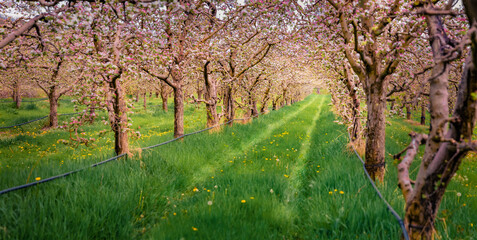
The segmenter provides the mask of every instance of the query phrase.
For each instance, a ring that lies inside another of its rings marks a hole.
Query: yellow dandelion
[[[332,195],[334,193],[331,191],[329,191],[329,194]]]
[[[37,181],[41,180],[41,177],[36,177],[35,180]]]
[[[246,203],[246,200],[241,200],[241,203]]]
[[[342,191],[338,192],[341,194],[344,194],[344,192]]]
[[[290,176],[285,174],[283,175],[287,178]]]
[[[251,197],[249,198],[253,200],[254,198],[255,197]]]
[[[192,227],[193,232],[194,231],[198,231],[198,228]]]

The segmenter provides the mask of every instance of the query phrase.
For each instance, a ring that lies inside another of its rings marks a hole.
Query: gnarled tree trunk
[[[108,82],[107,101],[107,106],[110,124],[111,128],[114,133],[115,137],[115,143],[114,147],[116,155],[117,154],[129,153],[128,134],[127,107],[125,99],[124,92],[120,83],[120,78],[122,74],[122,69],[120,69],[118,73],[110,78]]]
[[[421,125],[425,125],[426,115],[425,116],[426,110],[425,101],[422,101],[421,104],[421,112],[420,123]]]
[[[231,84],[229,84],[226,89],[225,91],[224,98],[224,106],[226,121],[230,121],[234,119],[235,117],[235,104],[233,96],[233,89]],[[233,125],[233,121],[229,123],[230,126]]]
[[[371,74],[369,77],[370,86],[366,90],[367,92],[366,97],[368,109],[367,119],[366,142],[365,152],[366,160],[366,168],[372,179],[382,181],[384,180],[385,170],[385,120],[386,96],[385,87],[381,86],[386,83]]]
[[[145,111],[147,108],[147,96],[146,98],[147,94],[147,92],[146,90],[143,94],[143,107]]]
[[[447,88],[449,73],[448,63],[442,61],[446,49],[452,48],[453,44],[446,35],[443,25],[438,15],[430,15],[426,17],[435,64],[430,81],[430,103],[431,125],[422,162],[414,186],[404,183],[410,179],[406,176],[398,178],[406,201],[405,214],[405,225],[411,239],[433,239],[435,231],[435,219],[443,196],[448,185],[468,151],[477,150],[477,142],[471,140],[477,113],[477,105],[476,100],[473,96],[477,91],[477,69],[475,65],[477,61],[477,37],[475,31],[472,35],[472,50],[466,61],[459,88],[458,97],[452,119],[448,117],[448,95]],[[409,172],[408,167],[398,171]],[[409,150],[406,157],[410,155]]]
[[[350,69],[346,65],[344,66],[345,76],[344,81],[349,93],[349,97],[351,98],[352,102],[351,106],[352,114],[352,121],[350,137],[351,135],[351,141],[354,142],[360,138],[360,136],[358,135],[361,131],[361,122],[359,118],[360,112],[360,100],[357,94],[357,87],[355,82],[353,81],[352,76],[350,72]]]
[[[168,112],[168,96],[169,98],[168,94],[165,89],[166,88],[165,84],[164,86],[161,86],[161,90],[160,94],[162,102],[162,108],[164,112]]]
[[[13,95],[12,93],[13,101],[15,102],[15,106],[18,110],[21,106],[22,99],[21,96],[21,87],[19,82],[15,81],[14,83],[13,90]]]
[[[184,96],[182,87],[178,87],[174,87],[174,134],[174,138],[180,137],[180,136],[184,135],[184,122],[183,118],[184,112]]]
[[[218,100],[217,96],[216,83],[213,79],[209,78],[208,69],[208,64],[211,62],[207,61],[204,66],[203,74],[205,86],[204,96],[205,100],[207,116],[207,127],[210,127],[218,125],[220,119],[217,113],[217,100]]]
[[[50,109],[49,114],[49,122],[48,127],[54,128],[58,127],[58,96],[57,87],[55,86],[51,86],[50,89],[48,96],[49,100],[49,105]]]

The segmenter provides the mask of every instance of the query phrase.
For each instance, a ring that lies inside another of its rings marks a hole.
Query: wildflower
[[[341,194],[344,194],[344,192],[342,191],[338,192]]]
[[[241,200],[241,203],[246,203],[246,200]]]
[[[176,216],[177,215],[174,211],[173,215]]]
[[[274,194],[272,193],[274,193],[273,189],[270,189],[270,193]]]
[[[37,181],[41,180],[41,177],[36,177],[35,180]]]
[[[196,187],[194,187],[193,191],[195,192],[199,192],[198,188]]]
[[[334,193],[331,191],[329,191],[329,194],[332,195]]]
[[[460,197],[461,197],[462,194],[459,192],[457,192],[457,196]]]
[[[212,201],[208,201],[207,203],[210,207],[213,203]]]
[[[254,198],[255,197],[251,197],[249,198],[253,200]]]
[[[192,227],[193,232],[194,231],[198,231],[198,228]]]
[[[287,178],[290,176],[285,174],[283,175]]]

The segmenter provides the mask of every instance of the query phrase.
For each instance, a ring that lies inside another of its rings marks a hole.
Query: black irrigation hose
[[[26,188],[57,179],[71,175],[87,169],[95,167],[122,157],[126,155],[126,153],[121,154],[97,163],[92,164],[92,165],[65,173],[45,179],[34,182],[21,185],[6,189],[0,191],[0,195],[21,189]],[[188,136],[199,133],[218,127],[228,124],[234,121],[250,119],[250,118],[243,118],[241,119],[233,119],[227,122],[220,124],[220,125],[207,128],[190,133],[181,136],[167,141],[162,143],[142,148],[142,150],[152,149],[153,148],[170,143],[185,137]],[[252,117],[251,118],[257,118],[260,114]]]
[[[20,102],[36,102],[41,101],[48,100],[48,98],[40,98],[42,99],[32,100],[23,100]],[[13,101],[0,101],[0,103],[16,103]]]
[[[24,125],[30,123],[41,120],[49,116],[44,116],[42,117],[41,117],[37,119],[31,120],[27,122],[24,122],[22,123],[9,126],[4,126],[0,127],[0,129],[12,128],[15,127]]]
[[[32,100],[24,100],[20,101],[23,103],[24,102],[36,102],[48,100],[48,98],[40,98],[42,99]],[[0,103],[16,103],[13,101],[0,101]],[[63,99],[59,99],[59,101],[71,101],[69,100]]]
[[[381,193],[370,176],[367,170],[366,169],[365,163],[361,157],[357,152],[354,146],[352,145],[351,145],[356,155],[361,162],[365,173],[369,181],[379,197],[380,197],[385,204],[386,204],[387,208],[391,213],[397,220],[402,230],[404,239],[409,240],[409,236],[404,225],[404,223],[400,216],[398,214],[386,200],[382,195]],[[351,142],[351,137],[348,131],[348,135]]]
[[[117,159],[126,155],[125,153],[124,153],[108,159],[91,165],[90,166],[79,169],[74,170],[66,173],[55,176],[26,184],[17,186],[0,191],[0,195],[13,191],[37,185],[43,183],[47,182],[73,174],[84,170],[88,168],[97,167],[95,166],[101,165],[110,161],[116,160]]]
[[[34,122],[41,120],[50,116],[48,115],[46,116],[45,116],[35,119],[25,122],[9,126],[1,126],[0,129],[12,128],[15,127],[20,126]],[[73,113],[60,114],[57,116],[64,116],[78,114],[82,112],[75,112]]]

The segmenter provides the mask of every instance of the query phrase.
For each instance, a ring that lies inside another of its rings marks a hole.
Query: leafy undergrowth
[[[360,161],[351,153],[346,152],[347,135],[344,126],[334,123],[335,118],[329,110],[329,97],[313,95],[303,101],[262,116],[248,124],[236,124],[232,127],[225,126],[218,132],[204,132],[142,153],[142,158],[136,157],[117,161],[52,182],[0,196],[0,238],[17,239],[56,239],[60,238],[97,239],[129,239],[133,238],[164,239],[400,239],[400,229],[398,223],[387,210],[366,179]],[[445,239],[469,238],[477,234],[475,227],[477,185],[474,172],[476,161],[469,158],[464,164],[443,200],[439,217],[438,232]],[[395,120],[388,129],[388,153],[398,153],[407,143],[407,131],[418,126],[409,126],[401,120]],[[386,183],[380,186],[384,195],[400,214],[403,208],[402,198],[397,187],[392,159],[388,158]],[[16,183],[25,176],[2,171],[0,179]],[[158,130],[150,127],[151,142],[157,143],[172,136],[153,136]],[[189,114],[189,120],[199,126],[202,115]],[[146,130],[147,113],[144,113],[144,123],[134,122]],[[1,160],[13,165],[16,159]],[[145,141],[139,145],[144,146],[149,143]]]

